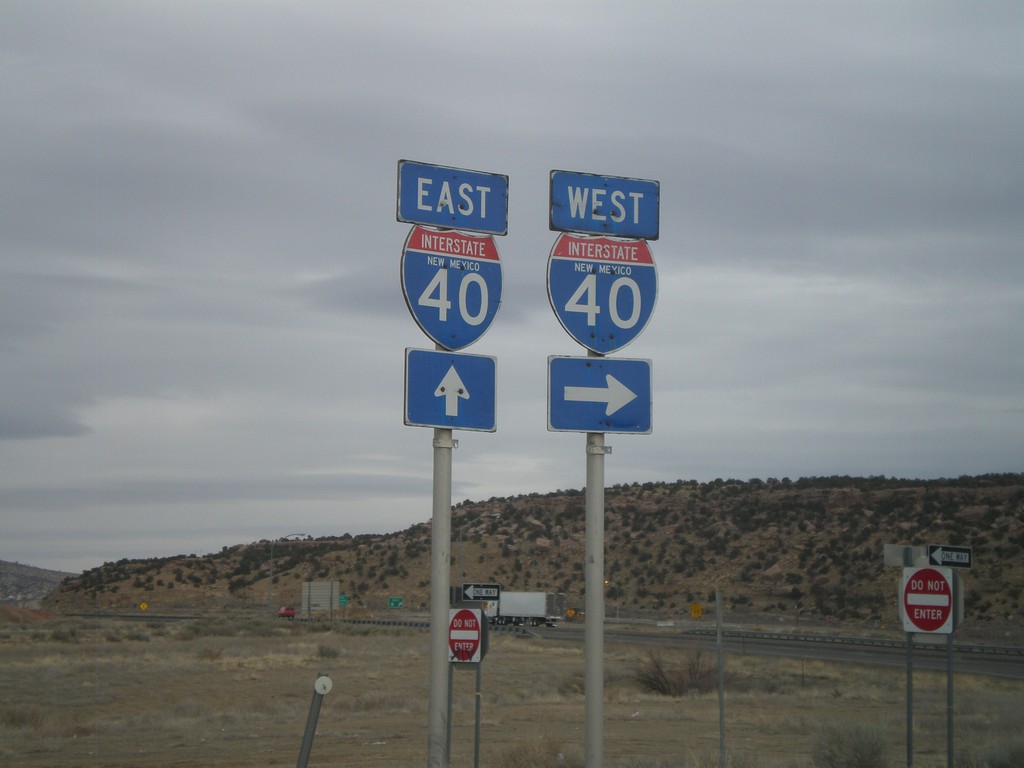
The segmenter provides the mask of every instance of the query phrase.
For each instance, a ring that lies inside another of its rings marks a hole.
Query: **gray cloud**
[[[961,4],[645,3],[402,4],[400,8],[310,1],[280,5],[8,2],[0,12],[0,135],[0,516],[4,559],[76,569],[114,558],[209,550],[304,528],[317,535],[401,528],[430,518],[430,431],[402,425],[404,347],[429,347],[400,295],[399,261],[408,226],[395,222],[396,163],[403,158],[509,174],[509,235],[498,239],[506,291],[492,330],[468,351],[498,357],[498,432],[459,434],[453,498],[483,498],[585,485],[582,437],[545,431],[547,355],[581,353],[551,312],[546,295],[548,172],[556,168],[656,179],[661,182],[661,238],[653,245],[660,281],[657,311],[645,333],[617,355],[655,361],[654,434],[612,437],[607,482],[824,474],[880,474],[928,477],[1021,469],[1024,462],[1022,201],[1024,79],[1018,42],[1024,22],[1016,2],[965,8]]]

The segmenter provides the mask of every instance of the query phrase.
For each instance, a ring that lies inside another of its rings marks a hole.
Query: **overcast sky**
[[[1024,3],[912,2],[317,2],[5,0],[0,12],[0,559],[75,572],[117,559],[219,551],[221,547],[298,533],[316,536],[396,531],[431,518],[432,429],[403,425],[404,348],[433,348],[406,308],[398,269],[409,225],[396,221],[397,162],[406,159],[509,175],[509,234],[497,238],[505,282],[501,308],[486,335],[463,351],[497,357],[497,432],[456,432],[453,501],[585,487],[585,436],[546,430],[546,357],[586,353],[561,327],[547,300],[549,171],[563,169],[660,181],[661,231],[652,245],[658,276],[657,309],[643,334],[615,355],[653,360],[653,434],[607,436],[606,483],[850,474],[929,478],[1024,470]]]

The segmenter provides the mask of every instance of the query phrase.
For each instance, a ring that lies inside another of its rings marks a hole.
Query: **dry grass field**
[[[428,636],[424,631],[360,625],[313,626],[267,619],[214,619],[176,623],[59,618],[30,621],[31,614],[18,614],[0,624],[0,765],[21,767],[288,766],[296,763],[317,673],[330,675],[334,688],[324,699],[310,766],[421,766],[426,764]],[[904,679],[901,671],[730,654],[726,698],[727,746],[731,768],[904,765]],[[584,723],[583,650],[579,645],[505,634],[493,636],[483,670],[481,765],[493,768],[582,765]],[[638,646],[606,645],[605,759],[608,766],[710,768],[719,764],[717,689],[672,697],[644,691],[637,673],[650,663],[649,650]],[[1024,683],[960,675],[956,680],[958,766],[1008,768],[1024,753],[1021,723]],[[917,767],[945,766],[945,676],[937,673],[915,673]],[[460,668],[455,676],[451,765],[472,766],[475,674]],[[661,662],[670,670],[714,663],[712,658],[695,659],[693,650],[662,651]],[[874,751],[875,763],[840,762],[846,746]]]

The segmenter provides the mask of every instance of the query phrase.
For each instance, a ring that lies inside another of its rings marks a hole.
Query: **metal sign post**
[[[332,682],[328,676],[322,674],[317,676],[313,686],[314,690],[303,738],[296,766],[300,768],[307,768],[323,698],[332,688]]]
[[[431,586],[430,667],[428,704],[428,765],[432,768],[444,768],[448,765],[447,722],[448,630],[448,613],[451,513],[452,452],[455,445],[450,429],[435,429],[433,443],[433,491],[431,545]]]
[[[400,269],[402,289],[408,309],[419,327],[436,345],[436,353],[408,349],[406,353],[405,424],[433,428],[433,490],[432,494],[430,648],[428,711],[428,768],[448,768],[450,756],[447,696],[448,689],[451,504],[453,428],[495,432],[495,360],[481,356],[449,354],[477,341],[489,327],[501,303],[502,279],[500,260],[492,235],[507,233],[508,176],[403,160],[398,163],[397,220],[414,224],[403,249]]]
[[[585,660],[585,767],[595,768],[603,765],[604,675],[603,665],[605,608],[604,599],[604,476],[605,455],[611,450],[605,446],[605,433],[587,433],[586,438],[585,546],[585,609],[586,615],[584,628]]]
[[[724,654],[722,620],[722,606],[719,589],[716,584],[715,593],[716,615],[716,639],[718,670],[719,729],[720,768],[726,768],[725,706],[724,669]]]
[[[947,676],[947,765],[952,768],[954,764],[954,706],[953,633],[962,622],[964,613],[964,595],[962,579],[956,569],[971,568],[972,552],[970,548],[945,545],[930,545],[928,548],[888,544],[884,545],[884,563],[888,566],[904,567],[897,600],[901,621],[906,634],[906,767],[913,768],[913,646],[915,633],[923,635],[946,634]],[[937,563],[946,563],[947,567]]]
[[[550,173],[549,228],[560,233],[549,255],[547,280],[548,298],[555,315],[568,334],[588,351],[586,358],[548,357],[548,430],[586,433],[584,653],[585,657],[585,768],[603,768],[605,582],[604,577],[604,475],[607,432],[643,434],[651,433],[651,361],[604,358],[629,343],[644,330],[653,312],[657,295],[657,271],[646,239],[657,239],[660,187],[657,181],[556,171]]]
[[[449,610],[448,629],[449,670],[448,683],[448,751],[450,757],[452,697],[453,684],[451,671],[457,666],[468,666],[475,667],[476,676],[474,738],[474,768],[479,768],[482,662],[487,653],[489,642],[488,633],[489,623],[481,609],[458,607]],[[498,585],[478,585],[490,587]]]
[[[906,633],[906,762],[907,768],[912,768],[913,762],[913,633]]]

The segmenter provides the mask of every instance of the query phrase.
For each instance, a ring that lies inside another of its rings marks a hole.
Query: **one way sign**
[[[476,584],[462,583],[463,599],[469,601],[498,600],[500,597],[500,585],[495,583],[489,584]]]
[[[970,569],[972,565],[972,547],[942,545],[928,545],[928,561],[930,565]]]

